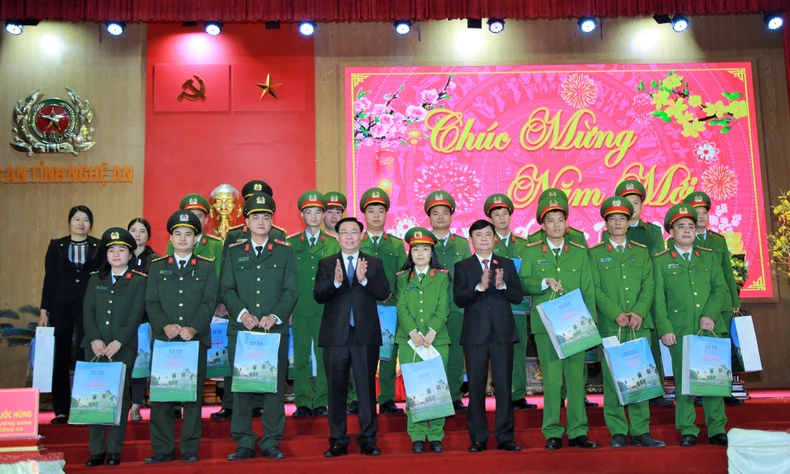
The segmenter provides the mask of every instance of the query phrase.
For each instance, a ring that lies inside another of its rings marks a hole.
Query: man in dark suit
[[[511,305],[521,303],[524,293],[514,263],[509,258],[493,255],[495,241],[493,224],[484,220],[477,220],[470,228],[470,238],[476,254],[455,264],[455,273],[453,293],[455,303],[464,310],[465,315],[460,340],[463,346],[466,363],[470,401],[467,414],[467,425],[472,443],[469,452],[485,452],[489,432],[485,403],[485,391],[489,364],[491,360],[493,381],[496,391],[495,436],[498,450],[521,451],[521,447],[514,442],[514,427],[511,394],[514,344],[519,341]]]
[[[352,217],[339,220],[336,228],[341,252],[323,259],[319,262],[314,289],[314,297],[317,303],[325,304],[321,323],[318,344],[324,351],[324,363],[327,376],[330,432],[330,449],[324,453],[325,457],[337,457],[347,454],[349,439],[346,433],[346,401],[348,389],[349,371],[353,368],[354,378],[358,393],[360,432],[357,438],[362,454],[374,456],[382,454],[376,446],[377,422],[376,418],[375,377],[382,340],[376,300],[386,300],[390,295],[390,288],[381,259],[359,252],[363,227],[362,223]]]

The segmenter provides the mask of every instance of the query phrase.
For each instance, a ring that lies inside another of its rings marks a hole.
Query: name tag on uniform
[[[407,291],[410,290],[418,290],[418,287],[416,286],[409,286],[408,288],[407,286]]]
[[[167,275],[171,275],[173,274],[172,270],[160,270],[160,274]]]
[[[602,258],[600,259],[600,263],[608,263],[613,261],[614,260],[610,257],[606,257],[608,258]]]
[[[96,286],[96,290],[108,290],[108,287],[106,286]]]
[[[251,260],[249,256],[243,256],[245,257],[240,257],[236,260],[239,262],[243,262]]]
[[[539,265],[546,265],[550,263],[548,260],[538,260],[537,263]]]
[[[680,268],[680,264],[668,264],[667,268],[669,269],[673,269]]]

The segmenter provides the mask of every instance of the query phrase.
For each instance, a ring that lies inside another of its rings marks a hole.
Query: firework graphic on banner
[[[481,195],[480,188],[480,181],[475,170],[470,169],[468,165],[459,163],[456,161],[444,160],[439,163],[427,166],[421,170],[421,176],[414,181],[414,192],[422,201],[431,191],[444,190],[450,193],[456,202],[456,209],[471,209]]]
[[[723,201],[735,196],[739,181],[737,176],[733,170],[724,165],[716,164],[704,171],[702,175],[702,188],[714,201]]]
[[[561,83],[561,97],[567,104],[577,109],[586,108],[593,104],[597,97],[598,89],[594,81],[588,76],[584,74],[571,74]]]

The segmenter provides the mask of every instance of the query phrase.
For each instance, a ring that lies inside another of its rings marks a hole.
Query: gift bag
[[[147,323],[143,323],[138,328],[138,349],[132,372],[132,378],[148,378],[150,375],[151,353],[151,334],[150,325]]]
[[[659,345],[664,374],[665,377],[674,377],[673,369],[672,360],[671,354],[668,347],[659,339]]]
[[[683,346],[683,355],[682,368],[683,372],[681,394],[687,396],[702,396],[729,397],[732,393],[731,342],[729,338],[706,337],[695,335],[685,335],[682,340]]]
[[[33,355],[33,373],[32,388],[38,388],[41,393],[50,393],[52,390],[52,383],[54,360],[54,350],[55,346],[54,327],[37,327],[33,342],[35,345]]]
[[[537,311],[546,329],[559,358],[564,359],[601,344],[601,337],[592,316],[584,303],[580,290],[576,289],[564,295],[537,305]]]
[[[228,320],[221,320],[211,324],[210,328],[211,334],[211,347],[207,353],[207,367],[206,378],[219,377],[226,377],[231,375],[229,363],[227,330]]]
[[[382,339],[382,345],[380,348],[379,359],[383,361],[391,361],[393,356],[394,351],[396,327],[397,327],[397,308],[393,306],[387,306],[377,305],[378,313],[380,322]]]
[[[761,371],[762,367],[757,340],[752,317],[751,315],[741,315],[739,314],[732,317],[730,327],[730,336],[732,341],[733,359],[733,372],[752,372]]]
[[[401,371],[406,392],[406,402],[414,422],[427,421],[454,415],[455,413],[444,367],[441,357],[435,357],[427,360],[401,365]]]
[[[235,358],[233,368],[233,377],[232,392],[259,393],[275,393],[279,390],[277,384],[278,378],[278,355],[280,340],[280,333],[267,333],[244,331],[239,331],[237,336]]]
[[[119,426],[121,419],[121,409],[125,387],[126,367],[124,363],[118,362],[89,362],[77,361],[75,370],[72,391],[69,424],[78,425],[86,424],[91,425],[106,425]]]
[[[623,406],[648,400],[665,395],[661,383],[656,364],[651,351],[648,339],[643,337],[619,344],[618,338],[607,338],[607,340],[614,339],[615,344],[611,345],[605,343],[603,350],[614,384],[619,403]]]
[[[197,378],[199,351],[202,350],[198,341],[180,342],[168,342],[155,340],[153,350],[149,398],[153,402],[195,402],[197,398]]]
[[[287,373],[286,377],[289,379],[294,379],[295,355],[295,350],[293,332],[293,328],[289,326],[289,335],[288,356],[287,354],[288,362]]]

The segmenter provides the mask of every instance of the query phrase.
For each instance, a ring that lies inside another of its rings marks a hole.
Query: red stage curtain
[[[572,18],[580,16],[613,17],[648,16],[654,14],[722,14],[755,13],[790,9],[790,1],[786,0],[357,0],[68,0],[2,0],[0,4],[0,19],[27,19],[79,21],[175,22],[203,20],[219,20],[229,22],[255,22],[273,20],[287,21],[312,20],[319,22],[390,21],[401,19],[416,20],[433,20],[475,18],[535,19],[548,18]]]

